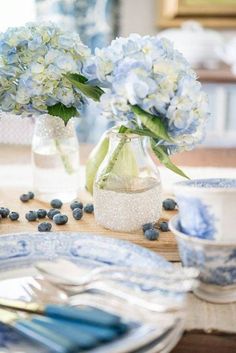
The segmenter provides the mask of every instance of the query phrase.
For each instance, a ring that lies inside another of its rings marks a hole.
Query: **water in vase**
[[[59,198],[64,202],[69,202],[78,196],[79,180],[78,174],[79,170],[79,152],[78,145],[74,143],[74,137],[63,140],[59,139],[51,140],[50,142],[42,144],[35,141],[32,150],[32,158],[34,167],[33,171],[34,175],[34,185],[37,198],[44,201],[50,201],[54,198]]]

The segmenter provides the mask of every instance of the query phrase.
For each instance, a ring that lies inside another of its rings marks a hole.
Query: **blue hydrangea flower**
[[[64,74],[69,73],[80,73],[84,64],[90,57],[90,50],[82,43],[78,34],[65,32],[53,24],[38,24],[30,23],[23,27],[14,28],[10,28],[4,33],[0,33],[0,110],[17,114],[47,113],[47,107],[58,103],[62,103],[68,107],[73,106],[80,109],[85,99],[78,90],[75,89],[69,81],[65,78]]]
[[[142,37],[136,34],[132,34],[127,38],[118,38],[112,42],[110,46],[102,49],[96,49],[94,57],[90,58],[83,67],[83,71],[86,77],[93,81],[97,81],[107,89],[101,100],[101,106],[104,116],[117,121],[129,121],[138,118],[132,113],[130,105],[137,105],[147,112],[157,116],[157,120],[161,118],[173,143],[168,145],[169,152],[173,153],[182,150],[189,150],[203,140],[206,122],[209,115],[207,97],[201,89],[201,85],[196,79],[196,75],[180,52],[174,49],[172,43],[162,38],[146,36]]]

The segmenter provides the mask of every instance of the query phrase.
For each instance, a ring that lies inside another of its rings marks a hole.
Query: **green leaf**
[[[163,139],[163,140],[171,142],[171,140],[162,121],[158,117],[147,112],[142,109],[136,105],[132,106],[132,111],[137,115],[138,115],[143,125],[145,125],[151,132],[155,134],[155,138],[156,137]]]
[[[132,129],[127,127],[123,125],[121,125],[119,129],[119,133],[129,133],[136,134],[141,136],[145,136],[153,138],[156,138],[156,135],[149,130],[150,129],[142,128],[136,128]]]
[[[71,78],[81,83],[86,83],[88,80],[86,77],[80,74],[73,73],[71,74],[67,74],[66,76],[67,78]]]
[[[49,105],[47,108],[48,112],[50,115],[60,117],[64,122],[66,126],[68,122],[72,117],[74,117],[79,114],[78,113],[75,107],[67,107],[63,104],[62,103],[58,103],[50,107]]]
[[[65,75],[70,82],[76,87],[86,96],[96,101],[99,101],[101,96],[104,92],[100,87],[96,86],[89,85],[89,84],[85,82],[89,81],[83,76],[78,74],[68,74],[66,75]]]
[[[187,175],[172,162],[162,146],[158,146],[156,145],[154,140],[152,138],[151,143],[151,145],[153,150],[155,154],[159,160],[163,165],[177,174],[188,179],[190,179]]]

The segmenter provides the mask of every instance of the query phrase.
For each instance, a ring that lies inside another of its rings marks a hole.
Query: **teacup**
[[[193,236],[203,239],[230,242],[236,242],[236,179],[219,178],[213,179],[198,179],[179,182],[174,185],[174,190],[179,208],[180,226],[182,231],[187,234]]]
[[[188,267],[196,267],[200,272],[200,285],[193,291],[196,295],[205,300],[216,303],[228,303],[236,301],[236,242],[220,242],[213,240],[200,239],[185,233],[181,230],[179,215],[178,215],[170,219],[169,226],[176,238],[180,256],[183,266]]]

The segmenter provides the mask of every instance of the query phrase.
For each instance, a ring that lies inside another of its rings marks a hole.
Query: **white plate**
[[[26,294],[22,288],[22,283],[25,277],[34,275],[35,271],[31,265],[36,261],[54,259],[58,257],[63,257],[71,260],[79,265],[93,268],[97,266],[106,265],[110,266],[114,265],[119,266],[135,267],[135,264],[144,269],[153,269],[154,272],[161,268],[171,268],[172,265],[163,258],[156,254],[148,250],[125,241],[121,241],[116,239],[85,233],[69,233],[62,232],[58,233],[21,233],[13,235],[0,236],[0,296],[7,296],[13,298],[18,298],[27,299]],[[136,350],[141,345],[155,341],[148,349],[140,350],[140,352],[169,352],[178,341],[182,334],[183,330],[183,319],[181,318],[177,325],[164,337],[158,340],[160,335],[168,325],[173,325],[176,318],[172,317],[167,319],[164,325],[160,322],[159,327],[146,324],[131,333],[127,337],[112,344],[112,346],[105,345],[101,348],[97,348],[95,352],[126,352]],[[14,334],[4,327],[0,327],[0,353],[10,353],[31,352],[44,353],[48,350],[34,346],[20,336],[14,333]],[[178,300],[182,299],[178,294]],[[126,348],[121,350],[122,346]]]

